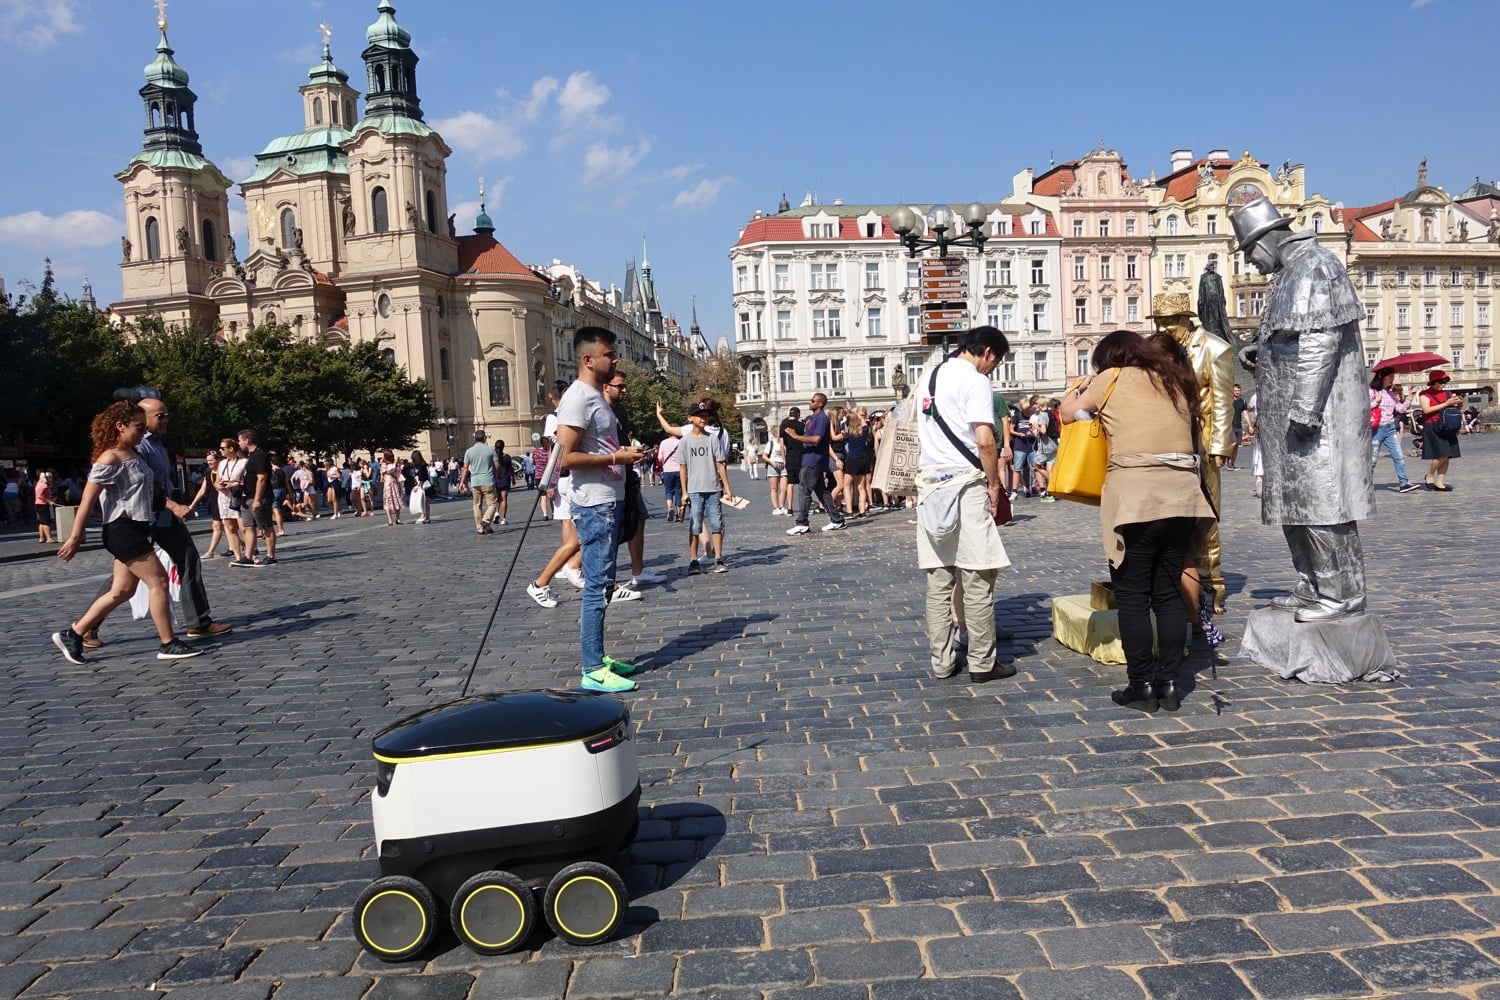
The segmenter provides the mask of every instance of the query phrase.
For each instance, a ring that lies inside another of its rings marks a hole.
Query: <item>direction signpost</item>
[[[968,261],[960,257],[927,257],[922,259],[920,279],[922,343],[929,346],[946,345],[947,338],[965,328],[968,310]]]

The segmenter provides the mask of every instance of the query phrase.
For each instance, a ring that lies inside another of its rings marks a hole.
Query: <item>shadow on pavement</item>
[[[700,626],[670,640],[656,653],[638,660],[636,665],[651,671],[678,661],[694,653],[709,649],[723,641],[743,636],[748,626],[754,623],[764,623],[777,620],[778,614],[761,614],[730,617]]]

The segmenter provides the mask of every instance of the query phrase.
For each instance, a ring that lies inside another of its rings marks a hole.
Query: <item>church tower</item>
[[[195,95],[188,87],[188,74],[176,61],[168,40],[164,4],[159,0],[157,25],[160,33],[156,59],[145,68],[146,83],[140,90],[145,118],[144,147],[116,177],[123,184],[126,209],[126,234],[122,240],[123,299],[112,308],[128,320],[155,314],[171,325],[198,322],[213,327],[218,309],[204,293],[209,282],[224,268],[229,230],[227,193],[232,183],[214,164],[204,158],[195,123]]]
[[[348,239],[349,273],[380,272],[416,267],[451,275],[457,264],[456,241],[449,222],[446,192],[446,160],[452,151],[435,131],[423,121],[416,83],[417,54],[410,47],[410,34],[394,19],[395,7],[387,0],[378,5],[379,17],[366,31],[367,48],[361,53],[367,70],[365,115],[353,128],[353,136],[342,144],[348,160],[355,224]]]

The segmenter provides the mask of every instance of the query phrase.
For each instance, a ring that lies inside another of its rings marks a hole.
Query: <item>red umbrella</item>
[[[1435,353],[1425,352],[1403,353],[1378,362],[1372,366],[1372,371],[1393,371],[1399,374],[1404,374],[1418,372],[1450,364],[1449,360]]]

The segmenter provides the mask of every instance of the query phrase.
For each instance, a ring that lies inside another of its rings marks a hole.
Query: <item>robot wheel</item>
[[[608,939],[622,921],[628,900],[625,883],[613,869],[600,863],[586,861],[571,865],[558,872],[548,884],[543,901],[543,911],[548,924],[560,938],[577,945],[596,944]]]
[[[480,955],[499,955],[514,951],[525,943],[535,925],[537,908],[534,892],[521,878],[506,871],[485,871],[470,877],[454,895],[450,911],[451,924],[458,937],[471,949]]]
[[[354,928],[356,936],[362,945],[380,960],[388,962],[400,962],[414,957],[427,946],[436,931],[438,914],[436,902],[432,893],[419,881],[405,876],[387,876],[372,882],[360,895],[354,906]]]

